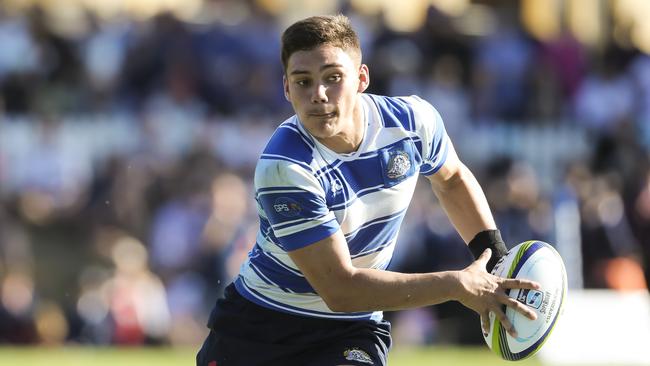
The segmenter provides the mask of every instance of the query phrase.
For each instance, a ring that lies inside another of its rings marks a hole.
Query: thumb
[[[485,268],[487,264],[491,257],[492,252],[490,248],[486,248],[488,249],[484,250],[477,260],[481,265],[481,266]]]

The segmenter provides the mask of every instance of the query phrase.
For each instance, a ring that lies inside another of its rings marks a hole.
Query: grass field
[[[194,365],[194,349],[146,348],[121,349],[111,348],[4,348],[0,347],[0,366],[118,366],[171,366]],[[391,352],[389,366],[420,366],[442,365],[465,366],[487,366],[514,365],[514,363],[500,360],[485,348],[438,348],[401,349]],[[531,359],[515,363],[519,366],[537,366],[542,364],[537,360]]]

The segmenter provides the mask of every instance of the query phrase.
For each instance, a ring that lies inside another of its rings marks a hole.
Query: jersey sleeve
[[[301,248],[330,236],[339,229],[339,225],[334,215],[326,205],[325,193],[322,187],[311,171],[305,165],[282,160],[260,160],[255,175],[255,183],[256,197],[260,210],[260,216],[262,220],[268,220],[271,229],[280,246],[288,251]]]
[[[415,131],[421,142],[421,149],[422,163],[420,167],[420,174],[427,176],[434,175],[445,162],[450,143],[442,118],[436,109],[428,102],[416,96],[411,96],[410,99],[413,110],[415,122]]]

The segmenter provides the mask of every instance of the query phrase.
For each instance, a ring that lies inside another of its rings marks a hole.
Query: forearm
[[[329,301],[331,308],[333,305],[335,311],[350,312],[385,310],[389,311],[407,309],[431,305],[458,299],[461,286],[459,272],[453,271],[413,274],[408,274],[374,269],[356,268],[349,277],[340,281],[336,297]]]
[[[486,230],[497,229],[486,198],[477,180],[468,168],[462,165],[459,170],[459,174],[443,184],[433,184],[433,190],[450,220],[465,242],[468,243],[478,232]]]
[[[369,269],[355,268],[348,277],[342,278],[339,283],[335,304],[336,310],[350,312],[380,310],[397,310],[420,307],[459,299],[466,295],[461,272],[455,271],[414,274],[408,274]],[[496,229],[495,223],[483,191],[475,177],[462,163],[458,171],[451,179],[432,185],[434,191],[450,220],[465,242],[469,243],[474,236],[481,231]]]

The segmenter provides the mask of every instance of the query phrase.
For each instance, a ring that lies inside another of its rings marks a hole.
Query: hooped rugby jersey
[[[255,244],[235,281],[236,288],[245,298],[264,307],[299,315],[348,320],[381,319],[383,315],[381,311],[349,313],[332,312],[311,286],[287,252],[312,244],[341,230],[347,241],[353,265],[359,268],[386,269],[392,257],[400,226],[413,194],[418,174],[432,175],[444,164],[450,143],[439,113],[427,102],[416,96],[404,97],[387,97],[362,93],[361,99],[367,124],[362,143],[356,152],[348,154],[335,153],[320,143],[308,133],[296,116],[289,118],[280,125],[270,139],[257,164],[254,182],[260,225]]]

